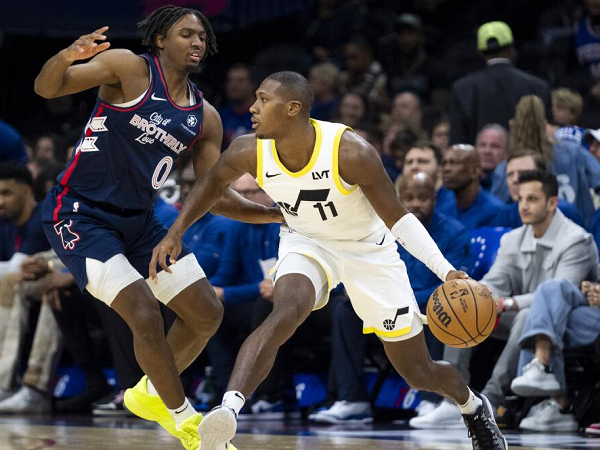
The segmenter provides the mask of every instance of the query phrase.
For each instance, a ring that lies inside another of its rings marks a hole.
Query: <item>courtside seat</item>
[[[468,274],[475,280],[480,280],[490,269],[496,257],[500,244],[500,240],[503,234],[511,230],[510,228],[502,227],[483,227],[474,229],[469,232],[470,238],[470,246],[471,254],[475,263]]]

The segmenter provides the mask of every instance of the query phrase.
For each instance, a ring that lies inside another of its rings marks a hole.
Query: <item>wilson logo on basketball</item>
[[[433,294],[432,299],[433,297],[433,311],[436,315],[441,324],[446,328],[450,325],[452,321],[452,317],[445,312],[439,300],[437,289]]]

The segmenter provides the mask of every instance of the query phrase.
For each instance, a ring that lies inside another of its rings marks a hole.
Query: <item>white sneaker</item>
[[[536,357],[530,362],[524,366],[522,375],[514,379],[511,384],[511,390],[520,397],[546,397],[560,394],[561,387],[554,373],[547,371],[547,369]]]
[[[16,393],[0,402],[0,414],[41,414],[51,412],[51,402],[50,397],[26,386],[22,386]]]
[[[214,408],[207,414],[203,418],[198,428],[201,440],[199,450],[219,450],[227,448],[228,443],[232,440],[236,433],[237,425],[237,419],[234,410],[227,406],[221,405]]]
[[[4,401],[3,400],[12,396],[15,394],[15,391],[11,391],[0,388],[0,401]]]
[[[417,414],[417,417],[423,416],[430,413],[431,412],[439,406],[435,403],[430,401],[424,400],[422,402],[421,400],[415,410]]]
[[[539,407],[531,410],[527,416],[519,423],[519,428],[523,430],[536,431],[557,431],[568,432],[577,431],[578,427],[577,421],[572,413],[565,413],[561,412],[562,406],[553,399],[549,399],[542,402]]]
[[[337,401],[328,409],[319,411],[310,417],[310,420],[317,423],[334,424],[354,422],[368,423],[373,421],[371,405],[369,402],[357,402]]]
[[[424,429],[435,428],[441,428],[464,429],[465,425],[460,411],[456,405],[448,401],[443,401],[441,404],[427,414],[421,415],[410,419],[409,425],[414,428]]]

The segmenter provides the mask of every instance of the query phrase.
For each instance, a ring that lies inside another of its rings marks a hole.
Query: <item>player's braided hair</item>
[[[199,18],[207,34],[206,41],[206,50],[203,58],[210,56],[218,52],[217,48],[216,37],[208,19],[200,12],[194,9],[169,5],[158,8],[154,11],[145,19],[138,23],[138,28],[144,31],[144,35],[142,39],[142,43],[150,54],[158,57],[159,49],[156,44],[156,35],[166,36],[170,27],[182,17],[188,14],[193,14]]]

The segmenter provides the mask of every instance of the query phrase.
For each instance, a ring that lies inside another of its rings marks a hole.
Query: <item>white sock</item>
[[[147,379],[147,390],[148,394],[155,396],[157,396],[159,395],[157,391],[148,377]]]
[[[245,398],[240,392],[236,391],[227,391],[223,397],[222,405],[225,405],[231,408],[235,411],[236,415],[238,415],[245,402]]]
[[[460,410],[461,414],[465,415],[466,414],[473,414],[482,403],[482,399],[478,397],[469,389],[469,397],[467,401],[464,405],[457,405]]]
[[[169,412],[173,418],[178,428],[182,422],[183,422],[190,417],[197,413],[186,397],[183,405],[178,408],[174,409],[169,409],[167,408]]]

